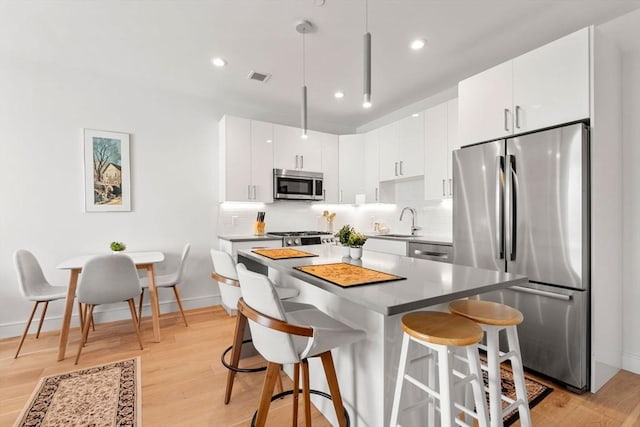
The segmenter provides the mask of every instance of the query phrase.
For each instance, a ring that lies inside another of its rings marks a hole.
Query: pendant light
[[[365,23],[364,46],[364,81],[363,108],[371,108],[371,34],[368,30],[368,0],[365,0]]]
[[[307,140],[307,97],[306,74],[305,51],[305,34],[310,33],[314,26],[308,21],[304,20],[297,23],[296,28],[297,32],[302,34],[302,84],[301,115],[301,120],[302,138]]]

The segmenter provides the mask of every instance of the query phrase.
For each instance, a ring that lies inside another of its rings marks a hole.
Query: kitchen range
[[[590,348],[589,308],[590,299],[589,127],[581,122],[540,132],[465,147],[454,152],[453,263],[525,275],[530,279],[527,284],[481,295],[482,299],[494,300],[517,308],[524,314],[524,321],[518,328],[524,366],[563,382],[574,391],[585,391],[589,388]]]
[[[315,245],[325,243],[333,243],[335,240],[333,234],[329,232],[315,231],[296,231],[292,232],[269,232],[269,236],[282,237],[282,247],[293,246]]]

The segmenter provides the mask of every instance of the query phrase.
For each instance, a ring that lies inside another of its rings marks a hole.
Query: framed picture
[[[129,134],[89,129],[83,129],[84,149],[85,195],[85,211],[87,212],[131,211],[130,173],[129,140]]]

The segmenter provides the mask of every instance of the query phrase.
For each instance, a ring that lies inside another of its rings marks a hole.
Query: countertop
[[[365,235],[369,238],[398,241],[402,241],[422,243],[442,245],[452,246],[452,240],[449,238],[438,236],[415,236],[405,235],[401,236],[392,234],[394,233],[386,234],[375,234],[371,233]]]
[[[448,302],[457,299],[516,285],[523,285],[527,283],[526,276],[426,260],[388,254],[364,250],[362,259],[342,258],[341,247],[332,245],[308,245],[298,249],[320,255],[318,257],[281,260],[273,260],[256,254],[248,250],[238,250],[238,256],[248,258],[263,265],[311,284],[373,311],[386,315],[393,315]],[[294,269],[292,267],[314,264],[336,263],[344,262],[404,277],[406,280],[344,288]]]
[[[267,235],[263,236],[247,235],[219,235],[218,238],[224,240],[232,242],[236,242],[259,241],[273,241],[282,240],[282,237],[272,236]]]

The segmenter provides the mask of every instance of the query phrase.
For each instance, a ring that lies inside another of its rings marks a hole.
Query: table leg
[[[146,266],[146,267],[149,284],[149,292],[151,300],[152,318],[154,337],[155,342],[160,342],[160,325],[159,320],[160,314],[158,297],[156,285],[155,280],[155,273],[153,264]]]
[[[64,313],[62,323],[59,341],[58,358],[57,360],[60,361],[64,359],[67,345],[73,308],[78,278],[81,269],[71,269],[69,284],[68,286]]]

